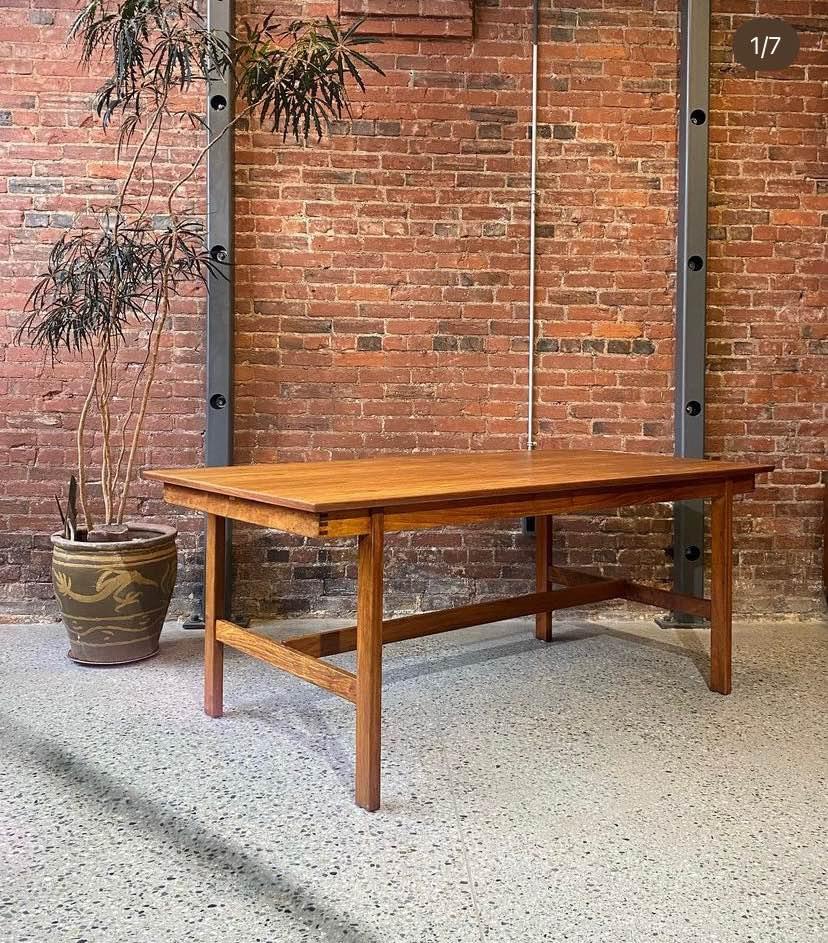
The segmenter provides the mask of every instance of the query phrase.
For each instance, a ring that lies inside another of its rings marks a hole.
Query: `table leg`
[[[224,618],[225,536],[225,518],[208,513],[206,531],[204,600],[205,622],[204,653],[204,710],[210,717],[221,717],[223,710],[223,644],[216,639],[216,619]]]
[[[383,560],[384,524],[382,511],[371,512],[369,533],[359,537],[358,549],[357,620],[357,641],[356,751],[355,796],[357,805],[369,811],[376,811],[380,805],[381,715],[383,593]]]
[[[711,513],[712,566],[711,573],[711,652],[710,689],[723,694],[731,693],[732,606],[732,501],[733,491],[732,484],[727,482],[724,494],[712,500]]]
[[[536,592],[546,592],[550,590],[549,568],[552,562],[552,517],[548,515],[535,516],[536,552]],[[538,639],[547,642],[552,642],[552,612],[543,612],[536,615],[535,635]]]

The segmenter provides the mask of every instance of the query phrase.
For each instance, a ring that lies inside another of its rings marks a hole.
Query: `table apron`
[[[384,508],[383,527],[385,532],[411,531],[533,516],[571,514],[607,510],[633,505],[721,497],[730,482],[733,494],[751,492],[755,486],[754,474],[745,476],[697,482],[646,484],[550,495],[539,494],[515,495],[498,498],[457,500]],[[371,509],[347,511],[319,512],[292,509],[235,497],[166,484],[164,496],[169,503],[232,519],[312,538],[335,538],[367,534]]]

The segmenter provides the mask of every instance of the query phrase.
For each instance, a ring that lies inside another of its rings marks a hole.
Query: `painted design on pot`
[[[134,525],[130,526],[129,539],[107,543],[71,542],[55,535],[52,565],[53,584],[70,640],[70,657],[83,663],[104,664],[124,663],[148,657],[157,651],[161,631],[175,583],[177,564],[174,529],[163,525]]]
[[[160,587],[160,582],[144,577],[138,570],[106,570],[98,576],[95,594],[76,593],[72,588],[71,576],[56,570],[54,577],[56,592],[77,602],[91,604],[112,597],[116,600],[115,611],[119,611],[140,602],[141,594],[130,590],[134,585]]]

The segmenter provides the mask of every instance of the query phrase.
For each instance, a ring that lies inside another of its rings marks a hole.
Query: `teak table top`
[[[526,495],[554,495],[635,485],[699,483],[746,478],[772,470],[772,465],[684,459],[661,455],[588,450],[552,450],[432,454],[401,454],[351,460],[338,460],[203,468],[146,470],[143,477],[194,491],[243,499],[261,504],[318,514],[379,508],[408,507],[454,501]]]

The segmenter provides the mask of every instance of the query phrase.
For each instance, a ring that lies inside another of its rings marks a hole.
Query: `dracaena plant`
[[[382,71],[363,49],[377,40],[358,31],[359,23],[343,30],[333,22],[294,21],[279,25],[271,15],[231,36],[209,28],[201,0],[91,0],[80,9],[68,37],[78,44],[80,64],[105,68],[106,77],[94,97],[94,109],[104,128],[111,130],[116,157],[124,168],[114,201],[98,208],[94,221],[63,235],[55,243],[29,297],[17,340],[46,350],[53,359],[60,355],[80,356],[88,368],[88,382],[76,429],[78,506],[87,529],[122,525],[136,471],[136,459],[159,362],[159,354],[175,300],[222,270],[206,249],[204,220],[189,206],[186,188],[217,141],[240,121],[256,120],[283,140],[321,139],[330,121],[350,113],[350,92],[364,89],[365,70]],[[209,79],[233,75],[235,114],[224,132],[211,136],[201,104]],[[156,172],[164,133],[185,128],[206,137],[173,181]],[[119,353],[140,337],[145,353],[126,396],[120,395],[125,367]],[[91,456],[95,429],[99,431],[100,455],[97,476]]]

